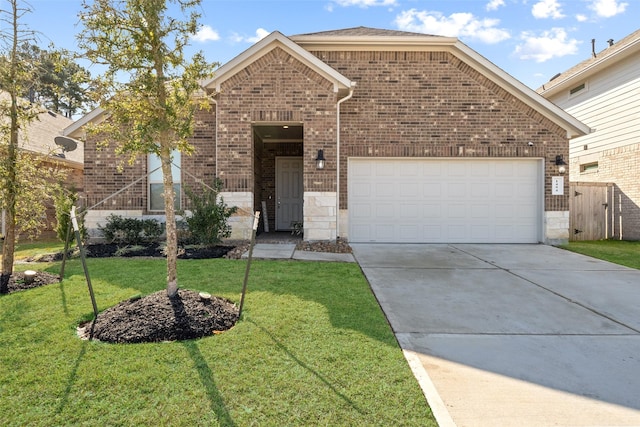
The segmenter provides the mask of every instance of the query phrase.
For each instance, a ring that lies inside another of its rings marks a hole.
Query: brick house
[[[268,220],[260,231],[288,230],[301,222],[306,240],[347,239],[352,242],[552,242],[568,239],[568,182],[560,178],[555,159],[568,158],[568,139],[586,134],[589,128],[530,89],[454,38],[360,27],[287,37],[275,31],[218,69],[214,78],[201,84],[211,100],[212,110],[200,112],[192,142],[197,153],[179,158],[181,172],[175,171],[181,185],[192,186],[196,177],[210,183],[216,176],[223,181],[225,201],[242,209],[232,222],[235,238],[248,238],[252,211],[261,210]],[[117,171],[117,156],[110,149],[99,151],[90,139],[85,145],[85,183],[89,207],[109,196],[109,200],[90,212],[86,222],[90,228],[113,211],[132,216],[153,215],[154,179],[142,180],[153,161],[142,159]],[[66,129],[65,134],[80,138],[84,124],[104,116],[99,109]]]
[[[591,205],[582,206],[583,201],[576,199],[576,223],[572,227],[579,241],[591,227],[601,231],[601,235],[591,238],[612,238],[634,240],[640,239],[640,131],[640,50],[640,29],[617,42],[610,40],[606,50],[596,53],[594,47],[593,56],[558,75],[537,90],[544,97],[562,108],[594,129],[593,133],[570,140],[570,181],[580,188],[578,198],[588,192],[600,193]],[[578,223],[582,218],[598,221],[598,224]]]
[[[83,166],[84,152],[80,146],[72,151],[64,151],[55,142],[55,138],[61,135],[63,130],[72,124],[72,120],[60,114],[45,110],[26,126],[26,130],[19,132],[18,148],[23,150],[38,158],[44,168],[61,169],[66,172],[66,180],[64,184],[67,188],[83,192]],[[46,214],[45,227],[41,232],[42,237],[54,237],[56,224],[54,204],[52,200],[46,203]],[[5,215],[0,211],[0,235],[5,235]],[[2,92],[0,99],[8,99],[8,94]]]

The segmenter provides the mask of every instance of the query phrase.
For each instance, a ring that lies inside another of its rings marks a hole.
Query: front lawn
[[[570,242],[560,247],[568,250],[611,262],[619,264],[636,269],[640,269],[640,241],[603,240],[597,241],[586,241]]]
[[[91,317],[92,309],[80,261],[76,259],[68,262],[63,283],[0,296],[0,397],[2,425],[16,426],[87,425],[255,426],[314,425],[340,426],[437,425],[381,311],[357,264],[280,261],[257,261],[253,263],[243,317],[234,328],[221,334],[193,341],[119,345],[79,340],[74,329],[80,320]],[[164,259],[88,259],[88,266],[100,311],[133,296],[163,289],[166,272]],[[239,302],[246,261],[217,259],[178,261],[180,288],[209,292]],[[48,264],[47,272],[58,273],[60,264]],[[17,265],[18,271],[46,265]]]

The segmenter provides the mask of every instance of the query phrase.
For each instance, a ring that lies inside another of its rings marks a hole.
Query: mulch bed
[[[230,301],[219,297],[207,295],[204,299],[199,292],[180,289],[175,297],[169,298],[165,289],[144,297],[127,300],[100,313],[93,325],[93,339],[113,343],[135,343],[183,340],[199,338],[228,330],[233,327],[238,319],[238,307]],[[83,338],[90,338],[92,326],[90,322],[81,326],[78,334]]]
[[[91,258],[112,257],[116,256],[123,257],[164,257],[163,246],[156,243],[141,245],[129,246],[112,243],[104,243],[100,244],[90,244],[85,247],[86,257]],[[235,246],[215,245],[217,246],[194,246],[178,247],[178,259],[199,259],[222,258]]]
[[[23,272],[15,272],[10,276],[8,284],[8,293],[16,292],[56,283],[60,282],[60,276],[41,271],[37,271],[33,281],[30,283],[25,282],[25,276]]]
[[[164,290],[142,297],[129,299],[100,313],[95,321],[78,326],[78,335],[84,339],[92,339],[112,343],[134,343],[172,341],[200,338],[225,331],[234,326],[238,319],[238,307],[230,301],[216,296],[204,298],[196,291],[180,289],[175,297],[169,298]],[[86,247],[87,257],[164,257],[161,246],[155,244],[128,247],[115,244],[91,244]],[[180,247],[178,257],[182,259],[195,259],[218,258],[239,259],[249,248],[249,241],[237,241],[224,245],[205,247]],[[15,272],[9,279],[9,293],[60,282],[59,276],[39,271],[32,283],[28,284],[24,281],[24,273]],[[351,253],[351,248],[347,242],[338,240],[333,242],[298,242],[297,250],[340,253]],[[63,258],[61,253],[32,258],[28,261],[58,261]]]

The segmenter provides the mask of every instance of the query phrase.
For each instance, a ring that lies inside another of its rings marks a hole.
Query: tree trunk
[[[6,223],[6,233],[4,237],[2,252],[2,272],[0,276],[0,294],[4,294],[8,293],[8,283],[13,271],[15,244],[15,206],[14,209],[6,209],[6,213],[5,217]]]
[[[177,278],[177,237],[174,199],[175,201],[175,194],[173,186],[171,148],[163,143],[160,154],[163,176],[164,198],[166,221],[166,246],[167,268],[167,295],[173,298],[177,293],[178,289]]]
[[[18,184],[17,179],[18,147],[19,138],[18,137],[19,128],[18,117],[17,93],[14,86],[10,92],[11,103],[10,108],[10,134],[6,163],[7,175],[5,184],[5,233],[2,251],[2,271],[0,275],[0,293],[8,293],[8,281],[13,272],[14,257],[16,236],[16,200]],[[12,57],[12,75],[15,76],[17,56],[17,7],[15,3],[13,4],[14,28],[14,35]]]

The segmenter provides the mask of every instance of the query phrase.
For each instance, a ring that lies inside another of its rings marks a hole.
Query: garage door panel
[[[377,225],[374,231],[376,241],[389,241],[397,239],[394,232],[394,224],[390,224],[381,224]]]
[[[467,176],[467,165],[465,165],[458,163],[451,162],[451,163],[446,164],[447,168],[447,175],[450,177],[463,177]]]
[[[490,220],[492,216],[493,212],[491,206],[487,204],[482,204],[478,205],[472,205],[470,210],[470,214],[472,218],[477,219],[485,219]]]
[[[492,188],[487,181],[472,183],[471,186],[470,196],[473,198],[487,198],[491,196],[491,192]]]
[[[408,220],[419,221],[423,217],[422,212],[422,207],[416,204],[408,204],[404,203],[399,205],[399,216],[404,220]]]
[[[470,168],[470,172],[471,176],[476,177],[489,177],[490,175],[490,168],[489,164],[485,163],[477,162],[473,162]]]
[[[467,184],[464,182],[452,182],[447,185],[447,193],[443,196],[450,199],[458,199],[465,198],[467,194]]]
[[[389,198],[394,196],[396,189],[394,185],[390,183],[381,183],[375,187],[374,193],[376,198]]]
[[[395,210],[393,204],[377,204],[375,207],[375,215],[376,219],[385,220],[383,219],[392,220],[395,216]]]
[[[372,214],[372,205],[367,203],[365,204],[359,203],[361,204],[354,204],[350,209],[350,213],[352,213],[355,220],[358,221],[362,220],[366,220],[370,218]]]
[[[540,160],[529,159],[349,159],[348,176],[349,238],[354,242],[416,242],[439,243],[455,242],[498,243],[537,243],[540,237],[542,207],[542,169]]]
[[[448,217],[451,219],[455,219],[466,218],[467,208],[467,206],[463,204],[449,204],[447,214],[448,212]]]
[[[427,182],[422,183],[422,196],[426,198],[437,198],[441,197],[443,193],[442,188],[443,183]]]
[[[375,164],[375,175],[378,177],[392,177],[396,175],[395,165],[391,163],[387,163],[381,162]]]
[[[425,203],[423,206],[423,215],[425,219],[441,218],[442,216],[442,205],[440,204],[433,204]]]
[[[490,238],[491,234],[490,231],[490,227],[487,225],[482,225],[478,226],[475,226],[471,227],[470,232],[472,239],[477,240],[484,241]]]

